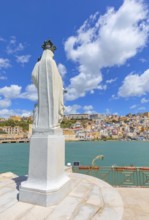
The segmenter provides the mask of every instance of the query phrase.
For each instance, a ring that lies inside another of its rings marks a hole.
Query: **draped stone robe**
[[[63,100],[63,85],[61,77],[59,73],[55,62],[53,59],[54,54],[51,50],[47,49],[45,50],[44,50],[40,61],[36,63],[32,73],[32,76],[33,82],[37,89],[38,93],[38,103],[35,108],[34,110],[34,114],[33,118],[34,118],[33,126],[34,128],[45,129],[52,129],[59,128],[60,126],[60,122],[62,121],[64,109]]]

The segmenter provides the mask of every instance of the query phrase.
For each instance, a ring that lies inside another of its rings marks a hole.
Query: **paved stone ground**
[[[117,188],[117,189],[121,196],[124,204],[124,211],[123,220],[149,220],[149,188]]]
[[[0,220],[69,220],[122,220],[123,210],[123,203],[117,189],[115,189],[108,184],[103,181],[93,177],[79,174],[69,173],[71,179],[72,189],[68,195],[60,202],[56,205],[48,207],[43,207],[18,201],[19,187],[20,183],[25,180],[26,177],[18,177],[11,173],[5,173],[0,175]]]
[[[108,193],[111,188],[108,184],[105,186],[106,192],[105,190],[101,197],[101,192],[97,186],[95,179],[92,177],[88,183],[84,181],[85,185],[79,184],[80,180],[76,180],[76,184],[78,184],[71,193],[68,198],[64,200],[59,207],[55,208],[55,206],[49,207],[48,208],[29,204],[18,202],[17,195],[19,193],[18,188],[21,181],[25,180],[25,177],[18,177],[14,174],[10,173],[5,173],[0,175],[0,220],[36,220],[49,220],[47,219],[54,220],[62,219],[60,220],[73,219],[79,219],[78,217],[73,218],[69,216],[72,211],[76,215],[75,213],[80,213],[80,219],[81,220],[93,219],[97,219],[116,220],[115,216],[119,217],[118,216],[114,208],[113,211],[110,211],[110,207],[107,202],[107,197],[111,196],[111,202],[116,205],[116,201],[113,197],[114,195]],[[123,202],[124,210],[122,220],[149,220],[149,188],[121,188],[117,187],[114,191],[118,191],[121,196]],[[118,204],[121,214],[122,212],[122,205],[121,200],[117,199],[121,202]],[[109,211],[110,213],[110,218],[104,214],[102,217],[103,209],[107,215]],[[83,203],[83,197],[85,198],[86,204],[84,207]],[[61,210],[63,214],[63,217],[58,216]],[[104,187],[103,181],[100,181],[101,187]],[[80,209],[76,209],[78,203],[80,205]],[[53,219],[52,215],[55,213],[56,216]],[[94,218],[91,217],[95,211]],[[86,213],[86,216],[83,216],[83,213]]]

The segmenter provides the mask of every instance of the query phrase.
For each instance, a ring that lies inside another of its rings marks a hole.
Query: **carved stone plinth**
[[[55,204],[60,201],[69,193],[70,189],[70,182],[68,177],[64,171],[65,146],[64,135],[50,135],[46,133],[34,133],[31,138],[30,144],[29,163],[28,179],[21,184],[20,191],[19,200],[21,201],[44,206],[47,206]]]

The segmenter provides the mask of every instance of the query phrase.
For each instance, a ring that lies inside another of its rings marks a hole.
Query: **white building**
[[[5,127],[1,127],[1,131],[2,130],[8,134],[11,135],[16,135],[17,134],[18,135],[22,133],[23,131],[21,127],[19,126],[13,126],[15,127],[7,126],[3,126]]]

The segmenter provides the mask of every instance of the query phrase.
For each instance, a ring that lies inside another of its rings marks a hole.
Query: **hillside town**
[[[134,114],[136,115],[129,114],[125,116],[111,115],[104,115],[96,114],[90,115],[86,114],[78,115],[71,115],[65,116],[65,120],[76,120],[76,122],[69,127],[71,128],[65,128],[64,131],[65,136],[67,140],[149,140],[149,112],[147,112],[143,114]]]
[[[112,115],[92,114],[72,114],[64,116],[63,122],[62,122],[61,126],[63,130],[65,137],[66,141],[76,141],[105,140],[103,141],[112,140],[132,140],[149,141],[149,111],[141,114],[129,114],[125,116]],[[11,117],[7,119],[3,118],[0,118],[0,143],[11,142],[28,142],[32,133],[32,117],[11,116]]]

